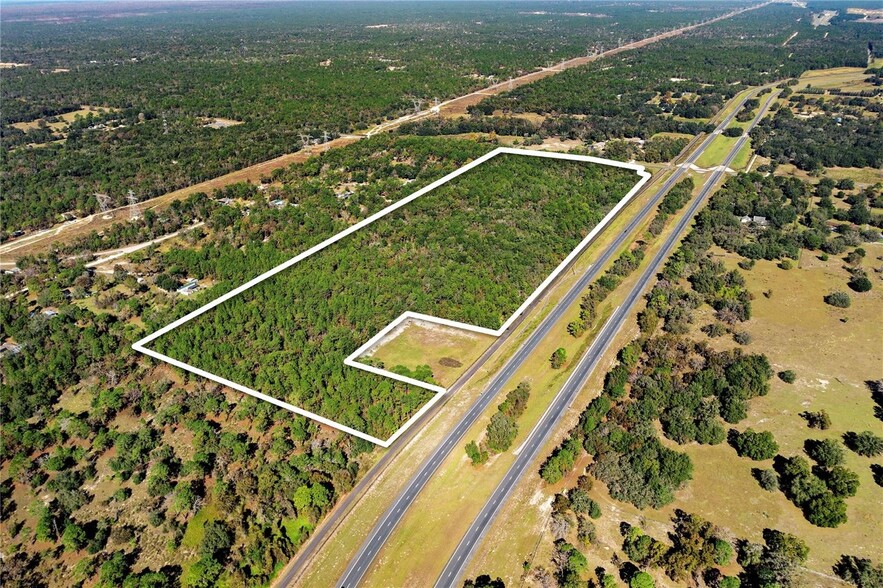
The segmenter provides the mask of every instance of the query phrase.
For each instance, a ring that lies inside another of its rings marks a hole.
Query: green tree
[[[869,431],[864,431],[858,433],[850,432],[843,436],[846,444],[851,450],[860,455],[866,457],[874,457],[883,453],[883,437],[878,436]]]
[[[473,440],[468,443],[465,448],[466,453],[472,462],[473,465],[478,465],[488,461],[488,452],[479,447],[479,445]]]
[[[102,586],[113,587],[122,585],[123,581],[129,574],[129,565],[123,552],[117,551],[112,554],[108,560],[103,563],[100,569],[100,581]]]
[[[69,522],[65,527],[62,537],[62,542],[66,550],[71,551],[78,551],[86,545],[88,538],[85,529],[75,522]]]
[[[734,430],[730,436],[730,442],[739,455],[757,461],[771,459],[777,454],[779,447],[770,431],[756,432],[749,427],[743,433],[739,433]]]
[[[509,417],[502,412],[498,412],[493,415],[487,428],[487,445],[490,450],[496,453],[504,452],[510,448],[517,434],[518,430],[517,424]]]
[[[562,367],[566,362],[567,358],[566,350],[563,348],[558,348],[552,355],[550,358],[550,364],[553,369],[558,369]]]
[[[647,573],[642,571],[637,573],[630,579],[629,584],[629,588],[655,588],[655,583],[652,577]]]
[[[827,439],[823,440],[808,440],[805,444],[805,450],[808,456],[819,464],[820,466],[828,468],[841,464],[845,457],[845,452],[842,445],[839,441],[832,439]]]

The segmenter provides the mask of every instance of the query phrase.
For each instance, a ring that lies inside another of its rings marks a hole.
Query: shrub
[[[842,555],[838,563],[834,565],[834,572],[843,580],[862,588],[883,586],[883,564],[874,565],[870,559],[863,558],[855,556]]]
[[[801,416],[807,420],[807,423],[810,428],[814,428],[822,430],[826,430],[830,428],[831,422],[830,417],[825,410],[822,410],[817,412],[808,412],[808,411],[801,413]]]
[[[783,381],[790,384],[796,380],[796,373],[791,370],[785,370],[778,373],[779,378]]]
[[[840,291],[836,291],[824,297],[824,301],[829,305],[840,308],[848,308],[851,304],[851,299],[847,293]]]
[[[836,466],[823,475],[825,483],[834,496],[841,497],[850,497],[855,495],[860,484],[858,476],[856,473],[842,466]]]
[[[550,358],[550,364],[553,369],[558,369],[562,367],[566,361],[567,357],[565,348],[558,348],[552,355]]]
[[[487,461],[488,457],[488,452],[479,447],[477,443],[474,440],[466,445],[465,450],[467,455],[471,460],[474,465],[478,465]]]
[[[727,137],[733,138],[742,136],[744,132],[742,128],[733,126],[728,128],[723,131],[723,135]]]
[[[735,342],[741,345],[747,345],[751,343],[752,339],[751,335],[745,331],[740,331],[733,334],[733,338]]]
[[[733,549],[730,543],[721,539],[715,539],[714,544],[714,560],[717,565],[725,566],[730,562],[733,556]]]
[[[707,325],[702,328],[702,331],[707,335],[712,338],[720,337],[726,334],[727,330],[725,326],[720,322],[715,322]]]
[[[586,324],[584,320],[580,319],[575,320],[570,322],[567,327],[567,330],[570,335],[576,338],[584,334],[586,330]]]
[[[753,473],[759,484],[764,490],[772,492],[779,488],[778,479],[774,470],[770,469],[764,469],[754,468]]]
[[[639,572],[633,576],[629,582],[629,588],[655,588],[655,583],[652,577],[648,573],[644,572]]]
[[[791,270],[793,267],[792,261],[786,259],[781,261],[778,265],[779,268],[785,270]]]
[[[511,447],[516,435],[518,434],[518,425],[512,419],[502,412],[497,412],[491,417],[491,421],[487,428],[487,444],[488,448],[495,453],[501,453]]]
[[[863,275],[858,275],[860,276],[855,276],[848,282],[848,286],[853,290],[860,293],[866,292],[872,289],[872,283],[869,278]]]

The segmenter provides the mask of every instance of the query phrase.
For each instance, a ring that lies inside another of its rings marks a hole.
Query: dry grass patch
[[[418,320],[409,320],[398,327],[374,348],[369,350],[362,358],[367,357],[382,361],[386,369],[391,370],[396,366],[401,365],[412,371],[418,366],[427,364],[431,368],[434,380],[443,387],[449,387],[469,368],[494,341],[495,337]]]

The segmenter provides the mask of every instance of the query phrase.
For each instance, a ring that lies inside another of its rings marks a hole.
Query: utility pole
[[[130,188],[127,193],[127,200],[129,204],[130,220],[134,221],[140,217],[140,212],[138,206],[138,199]]]
[[[108,211],[111,201],[111,199],[108,194],[102,193],[95,193],[94,195],[99,205],[100,210],[103,214]]]

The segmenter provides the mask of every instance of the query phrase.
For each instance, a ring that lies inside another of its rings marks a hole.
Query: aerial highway
[[[669,190],[673,187],[691,165],[698,159],[720,132],[729,125],[751,94],[741,96],[734,109],[719,124],[714,133],[708,135],[694,152],[672,174],[654,196],[632,218],[624,229],[575,283],[509,360],[439,445],[420,467],[374,526],[339,581],[338,586],[349,588],[357,586],[367,572],[375,558],[422,489],[452,451],[460,445],[466,433],[500,392],[569,308],[585,291],[588,286],[631,239],[631,235],[644,221]],[[723,167],[712,175],[716,183],[733,157],[728,157]],[[696,208],[692,208],[682,223],[688,222]],[[606,350],[606,345],[594,345],[592,350]],[[748,139],[743,138],[739,141],[738,148]],[[606,327],[599,335],[600,340],[607,331]],[[521,455],[532,453],[526,449]],[[556,411],[550,410],[547,416]]]
[[[722,165],[707,179],[702,188],[650,264],[645,268],[638,281],[625,300],[614,312],[557,395],[547,411],[531,432],[520,452],[504,478],[491,495],[450,558],[436,583],[436,587],[448,587],[456,584],[480,544],[482,539],[514,488],[534,462],[549,437],[581,389],[640,299],[644,291],[651,283],[699,209],[725,175],[726,170],[748,139],[747,134],[760,120],[778,93],[773,93],[766,101],[743,135],[732,148]]]

